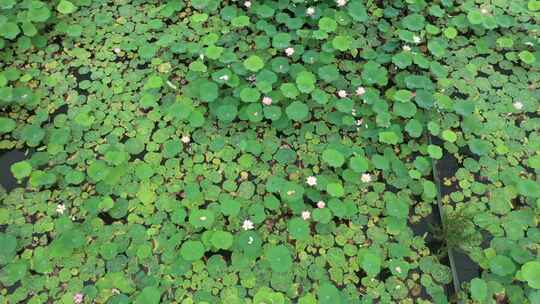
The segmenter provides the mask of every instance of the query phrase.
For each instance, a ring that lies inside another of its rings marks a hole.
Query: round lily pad
[[[325,149],[322,155],[322,159],[329,165],[333,167],[340,167],[344,164],[345,160],[345,159],[342,153],[336,150],[332,149]]]
[[[530,287],[536,289],[540,289],[540,262],[536,261],[530,261],[521,266],[521,273],[523,277],[527,283]]]
[[[291,254],[288,248],[283,245],[279,245],[275,246],[272,246],[267,249],[265,253],[266,258],[268,261],[273,272],[282,273],[289,271],[292,266],[292,259]]]
[[[288,105],[285,111],[288,117],[293,120],[297,121],[301,121],[307,118],[309,113],[309,109],[307,105],[301,102],[297,101],[294,101],[296,102],[292,102],[289,106]]]
[[[205,252],[205,248],[201,241],[187,241],[182,244],[180,251],[181,257],[188,261],[193,261],[198,260],[203,257],[203,256]]]

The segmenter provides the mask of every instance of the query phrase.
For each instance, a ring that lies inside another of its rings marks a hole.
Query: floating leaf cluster
[[[3,175],[18,181],[0,192],[0,303],[183,303],[273,304],[420,303],[540,303],[540,104],[540,0],[456,1],[390,0],[277,0],[105,1],[95,0],[0,0],[0,150],[20,156],[3,164]],[[479,272],[455,288],[447,248],[468,256]],[[443,213],[440,230],[425,228],[438,223],[439,212]]]

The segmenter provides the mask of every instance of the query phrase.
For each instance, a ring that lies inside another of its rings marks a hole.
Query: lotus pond
[[[246,0],[137,1],[119,0],[0,0],[0,260],[0,303],[216,304],[483,303],[540,304],[540,1],[536,0]]]

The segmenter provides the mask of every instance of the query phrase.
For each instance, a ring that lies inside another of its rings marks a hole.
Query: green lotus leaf
[[[214,222],[215,218],[215,216],[213,212],[209,210],[197,209],[199,210],[192,210],[190,213],[189,219],[189,223],[195,227],[196,228],[210,228]]]
[[[293,239],[300,240],[305,240],[309,237],[310,233],[309,223],[301,218],[294,218],[290,220],[289,220],[287,225],[287,229],[290,235]]]
[[[290,46],[291,40],[292,39],[290,34],[288,33],[278,33],[272,37],[272,46],[279,49],[284,49]]]
[[[402,19],[402,22],[403,26],[409,30],[414,31],[419,31],[423,29],[424,28],[425,20],[424,16],[419,14],[411,14]]]
[[[71,2],[67,0],[62,0],[58,3],[57,8],[57,9],[60,13],[65,14],[70,14],[76,11],[77,9],[77,7]]]
[[[382,264],[381,256],[373,250],[369,249],[363,249],[359,251],[357,258],[359,264],[368,276],[374,277],[380,272],[381,268],[381,262]]]
[[[0,25],[0,35],[5,38],[7,39],[14,40],[18,35],[21,31],[17,24],[13,22],[5,22],[1,24]]]
[[[387,76],[387,70],[379,64],[373,61],[368,61],[364,66],[362,72],[362,79],[368,84],[377,84],[382,86],[386,85],[387,81],[388,81]]]
[[[271,267],[272,271],[279,273],[283,273],[289,271],[292,266],[293,261],[291,255],[290,250],[286,246],[282,245],[278,245],[276,246],[270,246],[265,252],[265,256]]]
[[[298,101],[294,101],[286,108],[285,112],[290,119],[297,121],[301,121],[307,118],[309,114],[309,110],[308,106],[304,103]]]
[[[333,167],[340,167],[344,164],[345,160],[345,158],[342,153],[336,150],[330,148],[323,151],[322,157],[323,161],[327,163],[329,165]]]
[[[205,252],[205,248],[202,242],[198,241],[192,241],[190,240],[183,243],[180,249],[180,253],[183,259],[187,260],[188,261],[194,261],[198,260],[203,257],[203,256]]]
[[[337,23],[334,19],[327,17],[322,17],[319,21],[318,23],[320,31],[321,30],[327,32],[334,32],[337,28]]]
[[[467,15],[467,18],[470,23],[474,25],[477,25],[482,23],[483,21],[483,16],[479,10],[470,10]]]
[[[437,159],[441,159],[443,154],[443,153],[442,149],[438,146],[434,145],[428,145],[427,150],[428,153],[431,158]]]
[[[14,263],[9,264],[3,268],[1,272],[0,281],[6,286],[11,286],[24,278],[27,273],[28,269],[27,263],[23,261],[19,261]]]
[[[521,51],[518,55],[519,57],[524,63],[529,64],[533,64],[536,60],[536,58],[534,54],[528,51]]]
[[[232,234],[228,232],[224,231],[217,231],[212,234],[211,240],[210,240],[213,246],[219,249],[227,249],[231,247],[234,239]]]
[[[428,198],[432,199],[436,197],[438,192],[436,185],[431,181],[427,180],[426,180],[422,182],[423,192],[424,196]]]
[[[457,136],[456,133],[451,130],[445,130],[441,133],[441,137],[446,141],[451,142],[455,142],[457,140]]]
[[[285,83],[280,86],[280,90],[286,98],[295,99],[299,94],[300,93],[294,84],[290,83]]]
[[[479,139],[473,139],[468,142],[468,143],[470,150],[474,153],[481,156],[487,154],[491,151],[492,147],[491,143],[485,140]]]
[[[331,183],[327,184],[326,190],[331,196],[336,197],[340,197],[344,195],[345,193],[345,191],[341,183]]]
[[[327,82],[331,82],[337,80],[340,76],[338,68],[334,65],[326,65],[319,68],[318,69],[318,76],[322,79]]]
[[[315,89],[315,85],[316,79],[314,74],[310,72],[306,71],[302,71],[297,75],[296,79],[296,83],[297,87],[301,92],[305,93],[309,93]]]
[[[97,182],[104,180],[108,175],[110,172],[111,168],[107,166],[106,162],[101,160],[96,160],[88,166],[87,171],[88,176],[94,181]]]
[[[313,210],[312,215],[314,220],[321,223],[325,224],[330,222],[332,219],[332,215],[331,211],[327,208],[322,208],[324,209],[317,209]]]
[[[473,299],[479,301],[483,301],[487,298],[488,288],[487,284],[483,279],[475,278],[471,280],[471,295]]]
[[[208,102],[211,102],[215,100],[218,96],[219,92],[218,85],[215,83],[211,81],[206,81],[200,84],[199,83],[199,88],[200,96],[201,100]]]
[[[27,161],[21,161],[15,163],[11,165],[10,169],[14,177],[19,180],[29,176],[32,170],[32,164]]]
[[[256,55],[252,55],[246,59],[243,64],[245,68],[253,72],[256,72],[260,70],[264,67],[264,63],[262,59],[258,56]]]
[[[396,133],[392,131],[385,131],[379,133],[379,142],[385,143],[388,144],[395,145],[398,143],[399,139]]]
[[[38,146],[45,136],[45,132],[40,126],[31,124],[33,125],[26,125],[22,128],[21,132],[21,136],[24,141],[26,141],[27,145],[31,147],[35,147]]]
[[[158,47],[155,45],[149,44],[145,44],[139,48],[138,52],[140,57],[144,59],[152,59],[155,55],[158,50]]]
[[[284,184],[280,186],[279,192],[282,199],[289,202],[297,201],[297,200],[301,199],[304,193],[304,188],[301,186],[295,183],[291,182],[285,182]]]
[[[399,199],[395,199],[397,200],[390,200],[386,202],[386,210],[388,214],[388,215],[396,217],[405,219],[408,217],[409,213],[409,206],[407,202]]]
[[[505,276],[510,275],[515,273],[516,269],[515,265],[512,261],[511,259],[506,256],[502,255],[497,255],[489,261],[489,266],[491,271],[496,274],[500,276]]]
[[[163,83],[163,79],[158,75],[151,75],[148,79],[145,85],[145,88],[150,89],[158,89],[162,87]]]
[[[11,234],[1,233],[0,236],[0,241],[1,241],[3,245],[0,249],[0,265],[5,265],[12,261],[16,254],[17,244],[17,238]]]
[[[12,119],[4,117],[0,117],[0,134],[3,134],[8,133],[15,129],[16,125],[16,122]]]
[[[367,13],[366,7],[364,5],[362,1],[357,0],[353,0],[348,2],[347,7],[348,14],[352,17],[354,21],[361,22],[365,22],[367,21],[369,17]]]
[[[260,91],[255,88],[244,88],[240,93],[240,97],[242,101],[247,102],[256,102],[260,101],[261,97]]]
[[[404,51],[397,54],[392,57],[392,62],[401,69],[405,69],[413,63],[413,56],[411,52],[409,51]]]
[[[421,136],[423,131],[423,127],[421,123],[418,120],[414,119],[410,119],[405,126],[405,130],[411,137],[416,138],[420,137]]]
[[[354,171],[358,173],[363,173],[367,171],[369,166],[369,163],[367,159],[363,156],[357,155],[358,156],[353,156],[349,161],[349,167]]]
[[[540,262],[536,261],[530,261],[522,265],[521,270],[521,274],[523,278],[531,288],[538,289],[540,289]]]
[[[152,286],[149,286],[144,288],[135,300],[135,304],[155,304],[160,303],[161,293],[161,291],[156,287]]]
[[[540,184],[538,181],[534,181],[529,179],[524,179],[526,180],[519,180],[517,183],[517,189],[519,194],[525,196],[537,198],[540,197]]]
[[[351,38],[349,36],[339,35],[338,34],[332,41],[332,46],[336,49],[342,51],[346,51],[350,49],[352,44]]]
[[[318,289],[317,292],[318,303],[321,304],[329,304],[336,303],[336,301],[338,301],[337,303],[341,303],[341,296],[339,291],[335,286],[330,283],[324,282],[326,283],[321,284]]]
[[[283,304],[285,303],[285,299],[282,293],[278,292],[275,292],[271,289],[267,287],[261,287],[254,296],[253,301],[254,304]]]

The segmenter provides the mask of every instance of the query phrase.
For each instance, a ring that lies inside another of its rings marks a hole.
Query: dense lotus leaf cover
[[[0,303],[201,303],[253,304],[378,303],[540,303],[540,10],[538,0],[390,0],[271,0],[113,1],[91,0],[0,0],[0,150],[21,154],[20,159],[2,163],[3,176],[17,180],[17,186],[0,190]],[[446,249],[468,256],[479,272],[469,279],[456,282]]]

